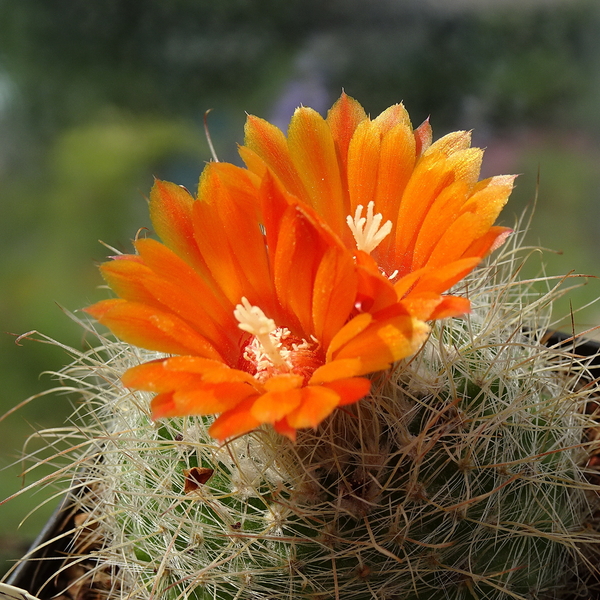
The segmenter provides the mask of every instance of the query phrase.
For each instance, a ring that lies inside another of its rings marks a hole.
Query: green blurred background
[[[83,348],[82,332],[59,308],[73,311],[103,297],[96,266],[109,252],[98,240],[127,251],[138,228],[149,225],[145,199],[155,175],[194,188],[204,164],[210,157],[202,128],[203,113],[211,107],[210,129],[219,159],[237,162],[236,143],[242,142],[245,111],[265,117],[284,127],[297,104],[309,105],[324,113],[343,88],[373,114],[403,99],[416,125],[430,114],[436,138],[456,128],[474,129],[474,144],[487,148],[483,174],[520,173],[514,197],[501,219],[510,226],[534,198],[539,170],[539,201],[528,241],[557,250],[543,256],[549,274],[575,272],[600,275],[600,2],[593,0],[57,0],[0,0],[0,353],[0,413],[51,386],[51,378],[39,373],[60,368],[68,358],[62,349],[26,340],[16,346],[15,336],[35,329],[76,348]],[[0,499],[11,494],[21,486],[17,461],[26,437],[40,427],[61,426],[72,407],[66,397],[39,398],[0,423]],[[53,501],[18,528],[19,521],[50,492],[37,492],[0,506],[0,548],[2,564],[20,554],[48,517]],[[568,295],[556,309],[561,315],[598,297],[599,285],[594,281]],[[575,315],[580,330],[600,322],[600,308],[592,306]]]

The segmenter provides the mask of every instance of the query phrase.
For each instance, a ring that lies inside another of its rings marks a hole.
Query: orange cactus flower
[[[286,138],[275,126],[249,116],[242,154],[247,170],[225,163],[209,163],[201,178],[197,200],[179,186],[157,180],[150,196],[151,219],[162,243],[148,238],[135,241],[136,255],[120,255],[101,266],[102,274],[119,298],[102,301],[85,310],[128,343],[170,355],[129,369],[122,378],[127,387],[156,393],[151,405],[153,418],[219,414],[210,431],[218,440],[240,435],[266,423],[293,440],[298,428],[315,427],[337,407],[356,402],[370,391],[370,380],[365,375],[382,370],[419,349],[430,330],[424,321],[463,313],[469,310],[468,299],[442,294],[475,267],[484,255],[501,243],[510,230],[492,225],[512,189],[513,178],[507,175],[478,182],[482,150],[470,147],[467,132],[453,133],[432,144],[428,122],[413,131],[404,107],[395,105],[371,121],[357,102],[343,95],[324,119],[308,108],[297,109]]]
[[[386,274],[393,283],[397,295],[416,317],[425,320],[464,313],[470,308],[467,299],[441,294],[472,270],[486,254],[503,243],[510,230],[493,224],[512,191],[514,176],[497,176],[478,182],[483,150],[470,147],[470,132],[461,131],[449,134],[432,144],[432,132],[428,120],[414,131],[403,104],[393,106],[371,120],[357,101],[343,94],[324,119],[314,110],[304,107],[297,109],[290,122],[287,139],[278,128],[254,116],[247,117],[245,145],[239,151],[249,170],[262,177],[267,170],[276,176],[287,190],[319,214],[365,267]]]
[[[122,378],[125,386],[157,393],[151,404],[153,418],[221,413],[211,426],[211,434],[220,440],[241,434],[268,422],[278,431],[294,440],[297,428],[316,426],[338,406],[355,402],[369,393],[370,381],[362,375],[387,368],[392,363],[417,351],[429,331],[396,297],[390,281],[361,267],[343,244],[313,210],[299,202],[268,175],[260,179],[248,171],[225,163],[209,163],[202,176],[197,201],[179,186],[157,180],[150,196],[150,211],[154,227],[164,243],[147,238],[135,241],[136,255],[120,255],[101,266],[102,275],[119,298],[101,301],[85,310],[130,344],[173,355],[129,369]],[[357,308],[357,298],[373,296],[373,291],[380,294],[368,311]]]

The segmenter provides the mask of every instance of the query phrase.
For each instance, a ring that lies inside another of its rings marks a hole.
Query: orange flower
[[[267,174],[261,179],[248,171],[225,163],[210,163],[201,177],[198,200],[194,200],[184,188],[157,180],[150,196],[150,210],[154,227],[164,243],[145,238],[135,241],[137,255],[121,255],[101,266],[102,275],[120,298],[102,301],[85,310],[129,343],[175,356],[142,364],[126,371],[122,380],[127,387],[158,393],[152,402],[152,418],[221,413],[210,430],[219,440],[246,432],[264,423],[271,423],[276,430],[294,440],[296,429],[317,425],[338,406],[355,402],[369,393],[370,381],[361,376],[384,368],[419,349],[428,331],[427,325],[411,316],[405,306],[397,300],[392,284],[385,278],[364,268],[311,208],[300,203]],[[357,297],[372,298],[370,311],[356,309]]]
[[[357,401],[368,393],[371,381],[363,376],[386,368],[419,349],[429,331],[425,321],[468,311],[468,299],[441,294],[471,270],[510,231],[492,224],[511,191],[513,177],[497,177],[477,183],[482,151],[470,146],[467,132],[453,133],[432,144],[428,122],[413,132],[404,107],[395,105],[371,122],[357,102],[343,95],[324,120],[311,109],[299,108],[292,120],[287,140],[279,130],[256,117],[249,117],[242,154],[248,170],[224,163],[209,163],[201,177],[197,201],[178,185],[157,181],[150,196],[150,210],[154,228],[164,243],[145,238],[134,242],[138,254],[119,256],[101,266],[102,274],[119,298],[91,305],[87,311],[125,341],[172,356],[131,368],[122,376],[125,386],[157,393],[152,402],[152,417],[219,414],[210,431],[218,440],[239,435],[267,422],[293,440],[298,428],[315,427],[337,407]]]
[[[257,117],[249,116],[246,125],[246,139],[240,153],[250,171],[262,177],[269,169],[289,192],[314,209],[357,256],[357,261],[374,272],[385,272],[393,282],[397,295],[417,318],[426,320],[464,313],[470,308],[467,299],[440,295],[471,271],[488,252],[502,244],[510,229],[492,226],[512,190],[514,176],[498,176],[478,182],[483,150],[470,147],[470,133],[462,131],[449,134],[432,144],[432,134],[428,120],[414,131],[403,104],[393,105],[372,121],[357,101],[343,94],[324,119],[311,108],[298,108],[290,123],[287,137],[276,127]]]

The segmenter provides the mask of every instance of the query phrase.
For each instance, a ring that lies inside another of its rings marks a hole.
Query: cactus
[[[56,458],[71,457],[57,472],[57,478],[70,478],[72,499],[81,513],[74,548],[85,546],[85,537],[93,536],[95,562],[89,577],[96,581],[110,576],[108,597],[140,600],[383,599],[558,598],[585,591],[583,576],[597,533],[588,526],[595,506],[595,489],[586,478],[585,468],[590,454],[585,432],[596,424],[583,410],[594,389],[583,384],[587,365],[563,348],[547,348],[540,339],[550,326],[550,306],[560,291],[556,288],[542,293],[518,277],[523,254],[517,234],[492,262],[471,274],[462,284],[473,305],[470,316],[436,323],[426,344],[416,356],[399,362],[391,369],[374,375],[371,395],[358,403],[338,410],[315,430],[300,430],[296,444],[265,427],[220,445],[207,433],[213,417],[184,417],[152,422],[149,410],[150,393],[127,391],[119,381],[124,370],[158,355],[97,334],[101,345],[77,356],[61,374],[64,392],[76,390],[83,400],[70,435],[62,433],[50,444],[69,443],[65,451],[56,451]],[[76,551],[69,561],[79,562]]]

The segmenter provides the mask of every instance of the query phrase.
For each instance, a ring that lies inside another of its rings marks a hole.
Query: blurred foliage
[[[145,199],[155,175],[194,188],[204,163],[210,156],[201,126],[205,110],[214,109],[208,120],[219,158],[236,161],[235,143],[241,141],[246,110],[283,123],[301,102],[325,111],[343,88],[374,114],[403,98],[416,125],[431,114],[436,137],[454,128],[475,129],[475,143],[490,147],[484,167],[489,173],[522,172],[514,199],[504,218],[508,224],[535,195],[537,171],[541,171],[540,197],[531,240],[565,252],[549,259],[548,272],[597,271],[600,180],[598,140],[600,127],[600,6],[595,0],[470,2],[450,0],[436,8],[427,0],[221,0],[0,0],[0,253],[2,331],[18,334],[35,329],[76,347],[82,347],[81,333],[56,304],[72,311],[103,297],[95,264],[112,252],[97,241],[126,250],[139,227],[149,227]],[[67,357],[59,348],[25,341],[19,348],[10,335],[0,336],[1,412],[50,386],[48,378],[38,379],[41,371],[59,369]],[[39,426],[60,425],[70,408],[64,397],[36,401],[0,425],[3,444],[2,465],[16,458],[25,436]],[[14,536],[16,521],[38,497],[0,508],[5,541]],[[18,489],[17,467],[0,473],[0,498]],[[561,311],[599,295],[592,285],[566,299]],[[45,510],[23,530],[29,539],[49,512]],[[600,321],[599,310],[582,313],[582,323]],[[11,541],[8,555],[20,554]]]

